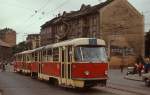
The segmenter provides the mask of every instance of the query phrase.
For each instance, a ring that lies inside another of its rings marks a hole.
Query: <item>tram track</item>
[[[122,95],[150,95],[148,94],[149,92],[148,91],[146,92],[141,89],[140,89],[137,87],[129,86],[120,84],[110,83],[109,82],[108,86],[104,87],[106,88],[102,87],[97,87],[98,89],[106,91],[111,92],[115,94]]]
[[[109,83],[108,87],[122,90],[130,92],[135,93],[142,95],[149,95],[149,88],[143,87],[145,88],[141,87],[143,85],[136,87],[138,86],[134,86],[122,84],[110,83]]]
[[[108,87],[97,87],[95,88],[101,90],[111,93],[118,95],[143,95],[145,94],[141,94],[140,92],[140,94],[136,92],[131,91],[118,88],[114,87],[106,86]]]

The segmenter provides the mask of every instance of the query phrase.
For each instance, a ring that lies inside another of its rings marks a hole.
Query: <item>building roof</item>
[[[0,46],[9,47],[11,47],[8,43],[4,42],[1,40],[0,41]]]
[[[52,24],[59,23],[60,23],[62,19],[65,20],[63,19],[67,20],[75,18],[86,15],[91,14],[98,12],[98,10],[106,6],[112,2],[113,1],[115,0],[108,0],[105,2],[101,3],[94,6],[87,5],[83,4],[82,5],[80,9],[81,10],[74,11],[70,11],[72,12],[68,13],[64,11],[62,15],[59,14],[59,16],[54,18],[51,20],[42,25],[41,28],[44,28]]]
[[[11,32],[12,32],[16,33],[17,32],[10,28],[3,28],[5,29],[0,29],[0,33]]]

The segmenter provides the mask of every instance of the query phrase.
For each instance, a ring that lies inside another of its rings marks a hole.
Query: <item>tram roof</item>
[[[96,40],[96,45],[105,45],[105,41],[101,39],[91,38],[75,38],[77,39],[73,39],[65,41],[64,41],[57,43],[45,46],[41,47],[31,50],[27,50],[16,54],[16,55],[21,54],[27,54],[31,53],[35,51],[38,51],[44,49],[52,48],[62,46],[75,45],[73,46],[84,45],[90,45],[90,41],[88,40]]]
[[[33,50],[28,50],[24,51],[16,54],[28,54],[33,52]]]
[[[89,39],[90,40],[96,40],[96,45],[106,45],[104,40],[100,39],[92,38],[78,38],[70,40],[69,40],[57,43],[50,45],[45,46],[45,48],[50,48],[62,46],[72,45],[76,46],[81,45],[90,45]]]

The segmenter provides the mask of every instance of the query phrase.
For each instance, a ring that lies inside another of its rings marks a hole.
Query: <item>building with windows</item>
[[[40,35],[38,34],[29,34],[26,40],[28,48],[29,49],[33,49],[37,48],[41,46],[40,43]]]
[[[118,54],[122,56],[125,54],[125,55],[130,56],[137,56],[141,55],[144,56],[144,18],[142,14],[137,10],[126,0],[108,0],[104,2],[93,6],[83,4],[80,9],[76,11],[66,12],[64,10],[63,14],[60,14],[56,17],[42,25],[40,34],[41,36],[41,45],[44,45],[53,43],[61,41],[68,39],[70,39],[82,37],[91,37],[100,38],[105,40],[108,46],[109,53],[112,54],[111,52],[113,52],[113,56],[118,56]]]
[[[13,29],[7,28],[3,28],[5,29],[0,30],[0,40],[3,40],[1,41],[8,43],[12,48],[15,44],[16,46],[16,33]]]
[[[4,42],[0,40],[0,61],[5,60],[10,60],[10,59],[12,55],[12,49],[10,45],[9,44]]]

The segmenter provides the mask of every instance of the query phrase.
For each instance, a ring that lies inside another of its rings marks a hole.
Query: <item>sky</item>
[[[94,5],[104,1],[106,0],[0,0],[0,29],[6,28],[6,27],[14,29],[17,33],[17,43],[21,42],[21,41],[25,40],[28,34],[37,33],[41,32],[40,31],[40,26],[46,22],[53,18],[59,13],[63,14],[63,11],[67,11],[67,12],[80,9],[80,8],[83,3],[86,4]],[[149,3],[150,5],[150,0],[128,0],[135,8],[145,16],[145,32],[147,32],[150,28],[150,8]]]

